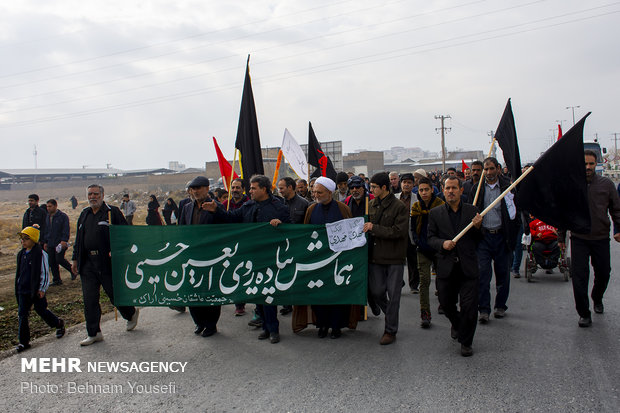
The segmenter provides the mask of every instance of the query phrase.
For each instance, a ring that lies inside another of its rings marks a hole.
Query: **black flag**
[[[262,157],[257,119],[255,105],[249,72],[249,55],[246,67],[245,78],[236,139],[235,146],[241,154],[240,161],[243,177],[247,183],[250,177],[255,174],[264,174],[263,162]]]
[[[589,233],[591,224],[587,194],[587,187],[584,156],[583,135],[584,123],[588,113],[560,139],[553,144],[533,165],[534,170],[521,182],[519,191],[516,196],[516,203],[519,208],[527,211],[537,218],[548,224],[561,229],[583,234]]]
[[[515,125],[510,99],[508,99],[505,109],[495,134],[495,138],[503,152],[504,160],[507,167],[512,178],[516,180],[521,174],[521,163]]]
[[[337,173],[330,159],[323,151],[316,137],[310,122],[309,123],[308,154],[308,164],[319,168],[310,177],[321,176],[325,176],[335,181]]]

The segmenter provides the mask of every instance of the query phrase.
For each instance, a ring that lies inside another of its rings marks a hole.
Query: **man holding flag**
[[[589,327],[592,323],[588,295],[589,273],[589,258],[594,270],[594,281],[591,296],[595,313],[601,314],[604,312],[603,297],[610,279],[610,243],[609,239],[610,227],[608,212],[614,223],[614,238],[616,242],[620,242],[620,198],[612,181],[605,177],[597,175],[595,171],[597,160],[596,153],[590,150],[584,151],[587,186],[587,193],[590,213],[591,227],[589,233],[571,232],[571,271],[574,297],[577,311],[580,317],[578,324],[581,327]],[[561,232],[560,239],[562,249],[564,246],[565,232]]]

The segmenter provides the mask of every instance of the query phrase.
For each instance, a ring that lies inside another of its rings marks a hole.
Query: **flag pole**
[[[277,179],[279,174],[279,170],[281,163],[283,155],[283,153],[281,149],[280,149],[277,156],[277,160],[275,168],[274,175],[272,183],[272,190],[274,190],[276,186]]]
[[[482,184],[484,181],[485,174],[484,167],[478,184],[476,193],[472,205],[476,205],[479,195]],[[494,137],[491,144],[487,158],[491,157],[492,152],[496,141],[496,138]]]
[[[232,195],[231,187],[232,181],[234,174],[234,169],[236,161],[238,148],[235,148],[235,149],[231,171],[230,178],[229,178],[227,187],[228,193],[227,210],[228,212],[230,204],[231,198],[231,193]]]
[[[534,169],[534,167],[530,167],[516,180],[497,198],[486,208],[484,210],[479,216],[483,217],[493,208],[518,184]],[[463,237],[473,226],[473,220],[468,226],[459,233],[452,241],[456,243],[459,239]]]
[[[111,208],[108,207],[108,221],[109,225],[112,225],[112,219],[111,212]],[[115,321],[118,321],[118,311],[115,305],[114,307]]]

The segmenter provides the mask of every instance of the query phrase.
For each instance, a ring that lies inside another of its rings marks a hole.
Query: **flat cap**
[[[207,187],[211,184],[210,183],[208,178],[203,176],[197,176],[188,183],[187,187],[190,188],[203,187],[203,186]]]

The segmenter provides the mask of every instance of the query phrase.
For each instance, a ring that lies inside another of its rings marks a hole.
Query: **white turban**
[[[315,182],[315,184],[319,184],[326,188],[328,191],[332,192],[336,189],[336,185],[334,181],[329,178],[325,177],[319,177]]]

